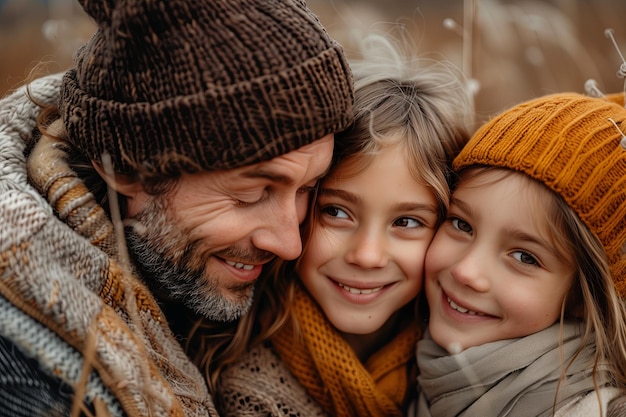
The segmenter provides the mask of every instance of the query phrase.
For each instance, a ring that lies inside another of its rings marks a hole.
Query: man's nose
[[[256,248],[273,253],[281,259],[290,260],[297,258],[302,253],[302,247],[298,211],[295,204],[292,204],[288,207],[284,207],[280,214],[276,215],[270,215],[263,219],[263,224],[255,232],[253,236],[252,242]]]

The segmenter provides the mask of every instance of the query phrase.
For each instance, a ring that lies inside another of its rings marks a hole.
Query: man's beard
[[[207,276],[205,270],[206,262],[212,255],[203,249],[200,241],[189,239],[190,233],[179,225],[177,221],[169,214],[165,197],[156,197],[149,202],[144,210],[133,220],[133,224],[126,227],[125,232],[129,253],[144,281],[156,294],[158,299],[160,294],[165,294],[164,301],[179,301],[195,312],[212,320],[223,321],[234,321],[249,310],[253,299],[254,282],[242,283],[236,286],[230,285],[228,289],[229,294],[225,294],[219,285],[219,278]]]

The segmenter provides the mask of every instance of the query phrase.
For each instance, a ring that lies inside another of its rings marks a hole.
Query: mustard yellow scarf
[[[415,380],[415,349],[420,330],[413,320],[403,327],[392,340],[362,364],[348,343],[338,334],[306,291],[300,287],[297,292],[294,313],[301,329],[302,340],[296,338],[291,327],[287,326],[272,338],[272,343],[281,358],[314,400],[320,404],[328,414],[336,417],[395,416],[402,416],[408,393],[414,392]]]

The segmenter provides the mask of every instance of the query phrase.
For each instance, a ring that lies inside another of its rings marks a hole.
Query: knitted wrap
[[[417,415],[421,417],[473,417],[479,416],[524,417],[589,416],[600,417],[597,395],[613,396],[621,390],[611,388],[609,371],[606,363],[602,362],[594,369],[595,342],[589,341],[581,346],[580,326],[577,322],[558,323],[525,337],[501,340],[469,348],[453,356],[433,341],[428,333],[417,344],[417,357],[420,374],[418,378],[420,388]],[[591,413],[567,413],[563,410],[574,411],[573,404],[589,397]]]
[[[272,348],[271,343],[267,342],[252,347],[244,353],[238,357],[237,361],[225,369],[220,375],[219,391],[214,394],[219,401],[219,416],[224,417],[294,416],[311,417],[335,417],[325,412],[322,408],[308,393],[306,389],[291,372],[285,363]]]
[[[606,100],[572,93],[563,93],[532,100],[512,108],[482,126],[475,134],[453,162],[454,170],[476,165],[500,167],[519,171],[541,182],[563,198],[601,243],[607,255],[616,288],[621,297],[626,296],[626,167],[626,113],[623,96],[612,95]]]
[[[286,326],[270,340],[282,360],[315,402],[321,405],[328,415],[336,417],[382,417],[401,416],[407,397],[414,389],[415,376],[412,372],[416,345],[420,331],[416,322],[409,320],[406,325],[399,330],[396,336],[370,357],[363,365],[352,348],[331,325],[315,302],[302,287],[298,287],[295,298],[294,313],[302,332],[303,341],[296,337],[291,326]]]
[[[346,127],[351,119],[353,92],[351,73],[342,49],[327,33],[315,15],[299,0],[240,0],[218,1],[192,0],[81,0],[84,10],[98,22],[98,30],[76,55],[74,68],[65,74],[59,107],[71,142],[91,159],[99,161],[104,151],[110,154],[116,171],[130,173],[138,169],[164,174],[233,168],[272,159]]]
[[[114,229],[103,209],[95,203],[94,198],[68,165],[67,147],[61,141],[45,136],[37,139],[33,134],[40,107],[28,98],[32,95],[38,103],[51,104],[60,92],[60,74],[37,80],[31,84],[28,93],[25,86],[0,102],[0,248],[0,334],[36,363],[41,371],[70,385],[81,399],[96,406],[96,415],[113,416],[211,416],[217,414],[201,374],[190,361],[170,329],[158,303],[140,279],[116,260]],[[26,147],[33,147],[27,162],[25,155]],[[41,415],[51,415],[43,409]]]

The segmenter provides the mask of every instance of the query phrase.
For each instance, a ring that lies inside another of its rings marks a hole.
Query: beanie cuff
[[[122,173],[131,173],[139,169],[155,173],[194,172],[202,170],[228,169],[268,160],[286,153],[347,127],[351,121],[352,97],[351,80],[344,75],[349,72],[340,45],[334,42],[331,48],[297,66],[288,68],[281,72],[226,86],[210,84],[201,93],[173,98],[153,103],[143,102],[130,103],[102,99],[88,94],[79,84],[75,68],[64,75],[59,107],[70,141],[92,160],[100,161],[105,152],[109,153],[116,171]]]

